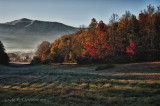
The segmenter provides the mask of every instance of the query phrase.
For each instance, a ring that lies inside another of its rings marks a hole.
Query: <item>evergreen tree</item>
[[[95,30],[96,29],[98,24],[95,18],[94,17],[91,21],[90,25],[89,26],[89,30],[92,31],[90,30]]]
[[[2,42],[0,40],[0,64],[7,65],[9,64],[9,58],[7,54],[6,52],[5,54],[5,49]]]

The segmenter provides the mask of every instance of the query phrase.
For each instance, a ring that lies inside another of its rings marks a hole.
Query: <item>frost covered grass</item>
[[[100,70],[99,71],[95,71],[97,67],[105,66],[103,65],[48,65],[28,66],[12,67],[0,66],[0,101],[1,105],[12,105],[10,106],[16,105],[20,106],[24,105],[38,105],[42,106],[47,105],[45,106],[60,105],[78,105],[80,106],[85,105],[89,105],[98,106],[96,105],[105,106],[103,105],[111,106],[116,105],[129,106],[127,105],[145,106],[160,105],[160,67],[160,63],[139,63],[135,64],[128,64],[114,65],[114,67]]]

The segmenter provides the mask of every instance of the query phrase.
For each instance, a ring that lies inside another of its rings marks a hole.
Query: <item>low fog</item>
[[[31,50],[35,50],[37,47],[42,41],[46,40],[50,42],[52,42],[61,36],[62,35],[50,36],[44,36],[46,35],[42,36],[44,35],[35,36],[31,35],[33,36],[29,35],[17,36],[9,35],[5,35],[5,36],[0,34],[1,41],[2,41],[4,45],[6,50],[9,51],[14,51],[18,50],[16,51],[23,50],[21,51]]]
[[[15,51],[13,52],[20,51],[35,51],[40,43],[45,40],[50,42],[54,42],[54,40],[55,40],[64,34],[72,33],[76,31],[79,28],[77,28],[60,23],[56,22],[48,22],[44,21],[32,20],[24,18],[10,22],[0,24],[0,40],[4,45],[7,52],[10,52]]]

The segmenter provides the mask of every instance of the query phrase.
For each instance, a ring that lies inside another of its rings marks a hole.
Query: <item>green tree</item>
[[[91,21],[90,25],[89,26],[89,30],[91,31],[96,29],[98,25],[98,24],[95,18],[94,17]]]

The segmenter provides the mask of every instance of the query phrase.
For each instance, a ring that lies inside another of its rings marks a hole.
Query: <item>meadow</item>
[[[34,66],[26,65],[22,65],[4,66],[0,65],[0,102],[1,106],[30,106],[34,105],[43,106],[76,106],[122,106],[156,106],[160,105],[160,62],[148,62],[144,63],[119,64],[106,65],[106,64],[97,65],[95,64],[85,65],[58,65],[54,64],[50,65],[38,65]]]

